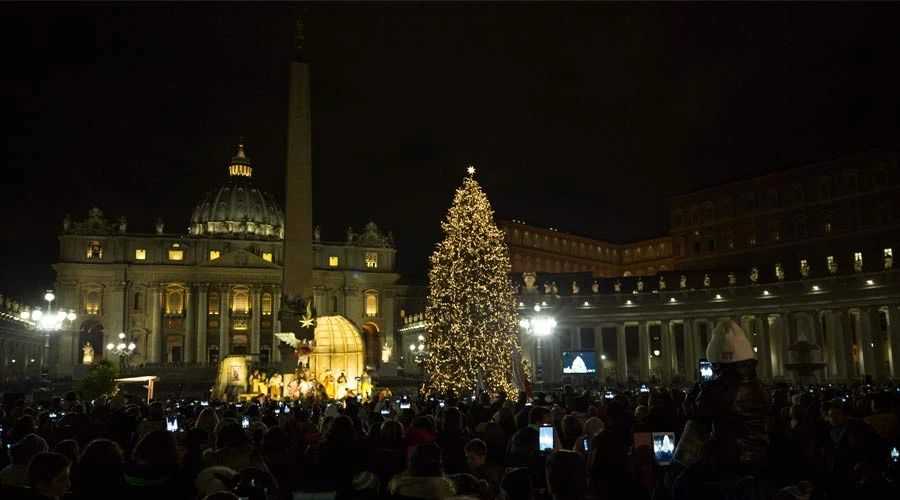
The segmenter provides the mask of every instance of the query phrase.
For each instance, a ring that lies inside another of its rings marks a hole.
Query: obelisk
[[[297,20],[296,51],[290,65],[290,70],[287,135],[285,218],[283,269],[283,290],[280,316],[282,332],[292,332],[301,340],[313,338],[314,329],[311,320],[314,315],[311,305],[313,296],[312,273],[313,268],[312,225],[312,193],[310,77],[309,66],[303,55],[302,20]]]

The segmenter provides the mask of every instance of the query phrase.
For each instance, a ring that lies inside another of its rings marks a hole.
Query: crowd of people
[[[44,402],[17,400],[0,413],[2,452],[0,459],[0,496],[5,500],[123,498],[131,500],[258,500],[347,498],[444,499],[716,499],[805,499],[898,498],[897,459],[900,395],[897,385],[864,383],[836,386],[764,385],[756,376],[756,365],[738,325],[725,323],[716,328],[707,354],[714,366],[714,379],[691,387],[611,387],[596,391],[567,386],[537,394],[533,401],[496,394],[465,395],[426,393],[396,396],[382,390],[376,401],[358,404],[356,398],[310,405],[269,400],[231,404],[214,401],[167,400],[147,404],[118,396],[81,402],[73,392]],[[552,433],[552,446],[541,446],[541,433]],[[656,434],[665,449],[654,450]]]

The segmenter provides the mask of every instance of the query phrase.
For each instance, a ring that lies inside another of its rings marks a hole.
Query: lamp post
[[[426,354],[425,337],[420,334],[417,339],[419,344],[412,343],[409,347],[410,352],[413,357],[415,363],[419,365],[420,369],[420,377],[421,381],[424,381],[424,358]]]
[[[120,332],[118,335],[119,340],[119,344],[108,343],[106,347],[109,352],[118,356],[119,359],[120,371],[124,371],[126,364],[126,359],[132,355],[136,347],[135,342],[130,342],[126,344],[125,340],[126,336],[124,332]]]
[[[47,314],[43,313],[40,308],[35,308],[30,311],[25,310],[20,313],[20,317],[26,324],[30,328],[44,333],[45,341],[41,357],[41,371],[42,375],[48,372],[50,341],[50,337],[51,333],[68,329],[77,317],[74,311],[60,309],[54,314],[52,308],[52,304],[56,297],[52,290],[47,290],[43,298],[47,303]]]
[[[530,319],[524,317],[519,324],[526,332],[536,338],[536,366],[535,381],[537,385],[542,385],[543,381],[543,368],[541,352],[541,338],[551,335],[553,330],[557,324],[554,318],[542,316],[536,316]],[[533,310],[537,313],[541,313],[541,305],[535,305]]]

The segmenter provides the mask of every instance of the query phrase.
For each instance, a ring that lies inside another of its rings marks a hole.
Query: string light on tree
[[[438,391],[454,390],[458,394],[468,394],[476,389],[479,373],[488,391],[495,393],[500,390],[512,391],[510,370],[512,354],[518,349],[517,333],[518,321],[514,291],[508,276],[511,270],[508,250],[504,240],[504,233],[496,226],[489,201],[474,177],[475,168],[469,165],[461,187],[457,189],[453,202],[442,225],[444,237],[430,258],[429,289],[426,317],[429,328],[428,343],[429,351],[425,361],[430,384]]]

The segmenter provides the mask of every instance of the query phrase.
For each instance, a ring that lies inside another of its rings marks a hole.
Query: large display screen
[[[573,374],[596,373],[596,361],[594,351],[564,351],[562,360],[563,374]]]

